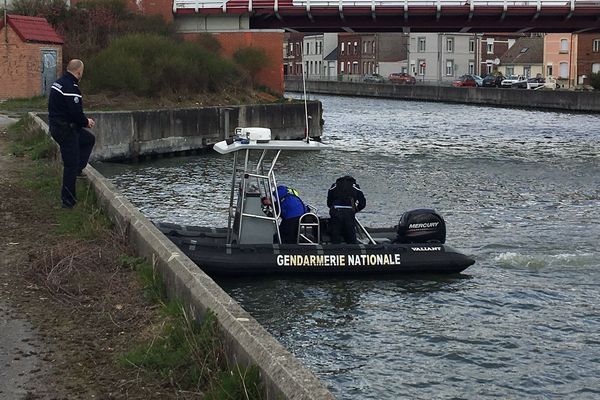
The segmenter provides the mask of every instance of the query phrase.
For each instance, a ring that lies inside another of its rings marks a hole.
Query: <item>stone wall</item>
[[[480,88],[471,88],[440,86],[382,84],[372,84],[348,82],[324,81],[306,81],[307,93],[316,93],[368,97],[377,97],[407,100],[447,102],[521,108],[562,110],[582,112],[600,112],[600,91],[589,92],[515,89]],[[302,82],[298,80],[286,80],[286,91],[302,92]]]
[[[270,128],[274,139],[298,139],[304,137],[305,127],[305,115],[303,102],[288,103],[218,107],[208,107],[187,109],[134,111],[108,112],[91,112],[85,113],[96,120],[96,126],[93,130],[96,137],[96,144],[91,157],[91,161],[135,159],[143,156],[186,151],[208,148],[215,143],[233,135],[234,129],[239,126],[244,127],[256,126]],[[309,124],[311,137],[321,137],[322,106],[320,102],[312,101],[308,103]],[[47,115],[39,114],[43,119],[47,119]]]

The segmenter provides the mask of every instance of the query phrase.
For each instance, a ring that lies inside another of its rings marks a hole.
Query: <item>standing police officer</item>
[[[76,178],[80,174],[87,164],[95,142],[95,137],[90,131],[83,128],[93,128],[96,122],[84,114],[82,96],[78,84],[82,77],[85,66],[81,60],[75,59],[68,63],[66,73],[51,86],[48,105],[50,134],[59,145],[64,166],[61,193],[62,207],[71,209],[76,203]]]
[[[355,214],[365,208],[366,204],[365,196],[354,178],[350,174],[337,179],[328,192],[327,205],[330,209],[330,214],[331,218],[329,223],[332,243],[341,243],[342,236],[346,243],[352,244],[356,242],[355,219]]]

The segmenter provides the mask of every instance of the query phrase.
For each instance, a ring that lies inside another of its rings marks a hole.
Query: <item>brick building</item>
[[[16,15],[7,15],[7,26],[4,26],[4,21],[0,21],[0,99],[15,98],[24,98],[43,95],[47,94],[53,82],[62,71],[62,48],[63,40],[44,18],[22,16]]]
[[[362,56],[362,35],[353,33],[340,33],[338,36],[338,74],[359,76],[363,74],[361,66]]]
[[[582,33],[577,35],[578,37],[577,44],[578,46],[576,63],[577,83],[580,85],[585,84],[589,84],[589,78],[591,73],[600,73],[600,33]]]
[[[302,75],[303,71],[303,43],[304,33],[285,33],[283,41],[284,46],[283,63],[284,75],[288,76],[298,75]]]

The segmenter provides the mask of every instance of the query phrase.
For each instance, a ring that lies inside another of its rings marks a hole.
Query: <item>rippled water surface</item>
[[[291,153],[282,157],[278,179],[297,188],[305,200],[325,212],[326,190],[339,174],[352,173],[365,191],[368,204],[360,219],[368,226],[393,226],[404,209],[434,207],[445,216],[448,227],[448,243],[475,257],[477,263],[458,276],[399,279],[249,279],[218,282],[295,355],[314,371],[339,399],[468,399],[485,398],[594,399],[600,396],[600,116],[445,104],[322,96],[325,122],[323,141],[331,148],[316,154]],[[205,226],[225,226],[231,157],[209,153],[194,157],[167,159],[145,164],[98,164],[98,168],[152,219]]]

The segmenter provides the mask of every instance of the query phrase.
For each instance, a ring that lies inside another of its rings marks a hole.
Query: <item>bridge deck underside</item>
[[[559,16],[540,17],[533,19],[527,16],[512,16],[502,19],[495,16],[481,16],[469,19],[462,16],[443,16],[438,19],[425,16],[412,16],[407,19],[402,15],[395,16],[391,15],[373,17],[369,16],[346,15],[342,18],[338,16],[321,16],[313,15],[311,19],[306,16],[286,16],[282,20],[274,16],[255,16],[250,18],[250,27],[254,29],[264,29],[283,28],[291,31],[308,32],[334,32],[351,30],[357,32],[400,32],[409,30],[413,32],[541,32],[549,33],[558,32],[600,32],[600,20],[595,17],[580,17],[567,19]]]
[[[438,8],[412,6],[406,9],[399,7],[377,7],[373,8],[362,6],[337,8],[333,7],[302,7],[294,6],[291,1],[280,1],[276,13],[274,9],[274,2],[262,0],[253,2],[249,9],[248,1],[240,0],[227,1],[226,8],[174,8],[175,14],[226,15],[244,14],[250,16],[250,28],[255,29],[284,29],[303,32],[328,32],[352,30],[358,32],[374,31],[381,32],[390,31],[439,32],[451,32],[455,31],[470,32],[600,32],[600,4],[573,8],[566,6],[547,6],[540,9],[525,6],[504,8],[500,6],[477,7],[472,9],[468,6],[459,6]]]

